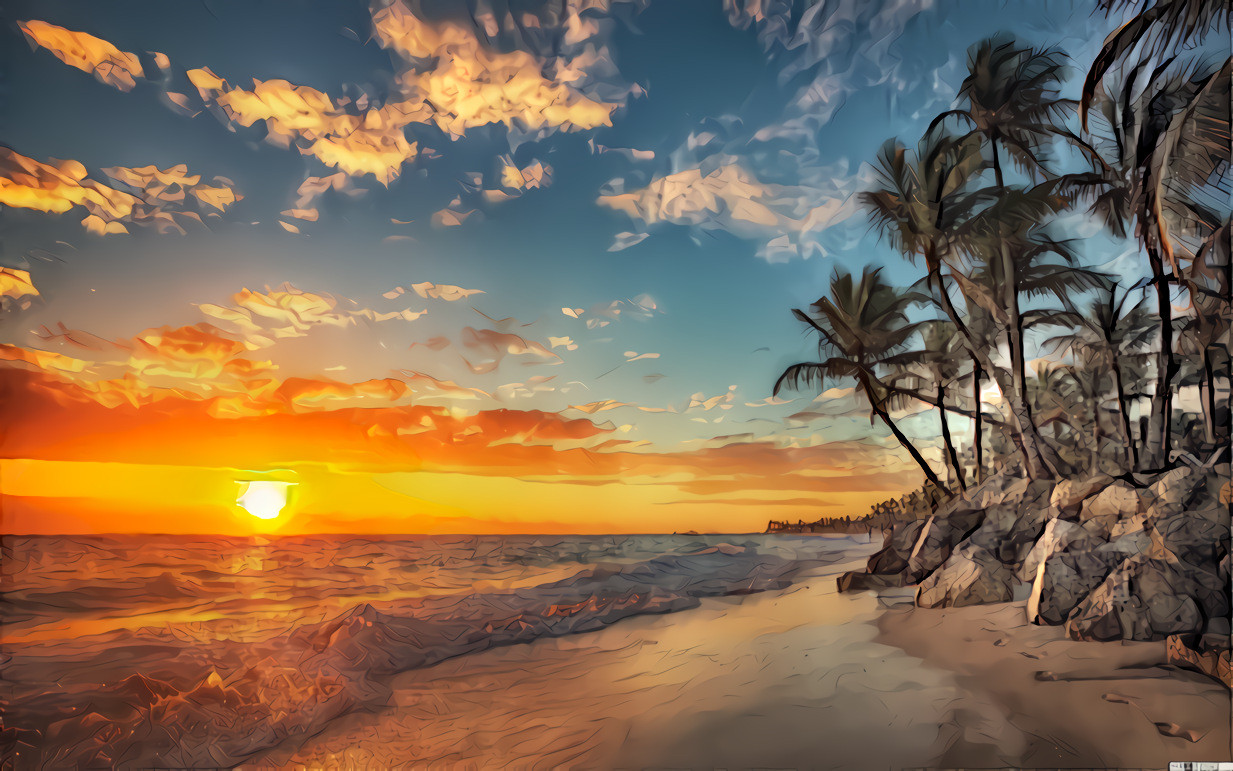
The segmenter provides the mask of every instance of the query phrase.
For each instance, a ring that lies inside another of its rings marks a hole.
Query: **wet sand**
[[[1117,670],[1118,666],[1147,666],[1163,660],[1163,644],[1105,645],[1061,641],[1061,631],[1016,624],[1021,605],[934,611],[893,608],[895,596],[836,593],[834,576],[859,562],[829,567],[783,591],[709,599],[693,611],[628,619],[601,631],[485,651],[396,676],[388,708],[341,717],[315,736],[267,752],[245,768],[548,767],[619,768],[788,768],[857,769],[1033,767],[1164,768],[1171,759],[1229,759],[1229,691],[1196,675],[1156,668]],[[1153,720],[1171,720],[1204,733],[1197,742],[1160,735]],[[1040,682],[1034,674],[1040,669],[1114,679]],[[1126,696],[1137,706],[1101,699],[1104,692]]]

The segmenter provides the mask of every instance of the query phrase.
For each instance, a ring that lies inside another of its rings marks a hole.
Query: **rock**
[[[1144,512],[1139,512],[1119,521],[1113,525],[1108,536],[1109,540],[1115,540],[1125,535],[1141,533],[1145,531],[1147,523],[1147,514]]]
[[[895,524],[885,541],[883,549],[871,556],[867,564],[867,570],[871,573],[887,575],[897,574],[908,568],[908,558],[925,523],[923,519],[908,522]]]
[[[1045,524],[1042,534],[1028,553],[1017,572],[1018,577],[1024,581],[1032,581],[1040,566],[1046,560],[1056,554],[1066,550],[1085,551],[1093,549],[1100,545],[1102,541],[1077,524],[1062,519],[1051,519]]]
[[[1117,481],[1103,488],[1099,493],[1083,501],[1079,516],[1079,522],[1090,532],[1102,538],[1110,537],[1112,529],[1118,522],[1136,515],[1139,511],[1140,497],[1135,488],[1123,481]]]
[[[1166,645],[1168,663],[1178,666],[1196,670],[1216,679],[1233,689],[1233,665],[1230,658],[1230,650],[1226,647],[1222,650],[1212,648],[1202,652],[1186,644],[1186,638],[1181,635],[1169,635]]]
[[[1001,538],[997,546],[991,549],[997,553],[1000,559],[1014,571],[1018,571],[1049,520],[1051,511],[1048,501],[1053,488],[1052,483],[1041,480],[1035,480],[1023,485],[1023,495],[1015,502],[1013,523]]]
[[[984,511],[963,506],[951,510],[947,516],[935,515],[927,520],[908,559],[907,574],[910,583],[918,582],[943,565],[951,555],[955,546],[961,542],[981,524],[985,515]]]
[[[967,541],[958,547],[941,568],[929,575],[919,586],[916,595],[916,605],[923,608],[956,607],[1011,601],[1013,595],[1013,575],[1008,567],[1001,562],[995,554]]]
[[[845,592],[867,590],[874,590],[905,586],[903,575],[880,575],[863,572],[849,571],[840,576],[837,582],[839,592]]]
[[[1073,610],[1066,622],[1067,634],[1074,639],[1097,639],[1161,640],[1172,634],[1196,633],[1202,630],[1206,618],[1227,617],[1230,611],[1227,587],[1215,573],[1168,559],[1140,555],[1126,559],[1086,598]]]
[[[1064,623],[1073,610],[1094,590],[1099,587],[1113,569],[1122,560],[1116,555],[1091,550],[1068,553],[1064,552],[1053,555],[1039,565],[1027,603],[1027,618],[1030,623],[1046,625],[1058,625]]]
[[[1066,479],[1057,483],[1050,496],[1050,505],[1063,514],[1077,514],[1083,501],[1107,486],[1113,481],[1110,476],[1099,474],[1088,478],[1079,480]]]
[[[1000,547],[1013,528],[1018,518],[1018,513],[1014,508],[1004,505],[998,505],[993,507],[986,509],[984,518],[980,525],[967,537],[967,541],[976,545],[988,551],[996,552]]]
[[[1016,503],[1022,499],[1029,485],[1029,480],[1021,477],[994,475],[983,481],[978,487],[970,489],[964,497],[965,502],[973,508],[980,509],[985,509],[1009,503]]]
[[[1206,566],[1209,570],[1216,570],[1219,562],[1222,541],[1227,541],[1229,530],[1228,526],[1215,523],[1195,512],[1185,511],[1166,517],[1157,517],[1149,513],[1146,530],[1150,537],[1156,556],[1172,555],[1181,561],[1194,565]]]

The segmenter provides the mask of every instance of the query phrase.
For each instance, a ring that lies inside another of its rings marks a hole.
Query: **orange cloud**
[[[162,232],[185,233],[179,219],[190,219],[200,223],[201,216],[187,208],[188,196],[221,212],[242,197],[233,190],[230,181],[216,177],[214,186],[201,184],[201,175],[189,175],[183,164],[164,170],[151,166],[139,168],[115,167],[102,170],[106,176],[129,191],[89,178],[83,163],[71,160],[43,163],[0,146],[0,204],[50,213],[65,213],[80,205],[88,213],[81,223],[90,232],[101,235],[128,232],[127,225],[150,227]]]
[[[34,285],[28,271],[0,267],[0,299],[16,300],[21,308],[29,307],[30,302],[24,298],[39,296],[39,291]]]
[[[198,89],[204,101],[219,105],[231,121],[247,127],[263,121],[268,131],[267,141],[285,148],[295,144],[300,151],[354,176],[370,174],[386,185],[399,175],[403,164],[415,159],[418,154],[416,143],[406,140],[404,128],[422,116],[423,109],[409,109],[402,103],[363,111],[358,115],[347,111],[348,100],[335,101],[327,94],[307,86],[294,85],[284,80],[255,81],[252,90],[231,87],[207,68],[188,70],[188,78]]]
[[[123,91],[130,91],[135,85],[135,78],[144,78],[144,73],[136,54],[121,51],[109,42],[83,32],[73,31],[38,20],[17,23],[33,47],[44,47],[63,62],[82,71],[93,74],[99,81]]]

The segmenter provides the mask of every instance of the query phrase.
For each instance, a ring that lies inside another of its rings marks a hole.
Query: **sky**
[[[671,0],[404,2],[96,3],[45,0],[6,3],[0,51],[5,80],[0,176],[0,421],[0,478],[5,532],[585,532],[762,531],[767,520],[856,515],[920,485],[922,474],[842,382],[820,393],[770,393],[780,371],[817,353],[791,312],[819,298],[833,269],[880,265],[894,283],[911,284],[920,274],[882,242],[856,203],[879,145],[896,135],[911,144],[955,96],[970,44],[999,31],[1066,52],[1082,70],[1117,19],[1104,18],[1090,2]],[[278,518],[261,521],[235,505],[239,481],[292,480],[292,498]],[[903,427],[940,466],[936,411],[898,413]]]

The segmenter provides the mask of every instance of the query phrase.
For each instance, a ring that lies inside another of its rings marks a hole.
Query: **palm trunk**
[[[945,409],[939,408],[942,435],[949,463],[960,492],[966,492],[966,483],[951,436]],[[943,404],[945,399],[945,385],[939,382],[937,389],[938,404]]]
[[[963,336],[970,353],[986,371],[992,373],[996,371],[996,367],[980,342],[975,339],[971,331],[961,319],[942,283],[939,264],[932,257],[928,257],[929,275],[937,285],[944,312]],[[1010,436],[1025,464],[1025,469],[1031,478],[1041,478],[1043,475],[1036,459],[1039,454],[1033,452],[1025,440],[1022,414],[1015,409],[1015,401],[1010,399],[1011,409]]]
[[[1133,471],[1138,467],[1138,449],[1131,431],[1123,379],[1120,367],[1116,360],[1116,356],[1112,356],[1112,367],[1116,391],[1120,422],[1127,453],[1129,466],[1128,470]]]
[[[983,439],[981,405],[981,386],[982,370],[980,364],[973,357],[973,392],[974,414],[973,441],[975,469],[974,470],[976,483],[980,484],[983,480],[984,475],[983,456]]]
[[[1210,348],[1204,344],[1201,352],[1202,362],[1202,378],[1200,382],[1200,393],[1204,424],[1205,440],[1210,444],[1214,445],[1217,440],[1216,436],[1215,417],[1216,408],[1214,395],[1215,387],[1213,366],[1210,354]]]
[[[1172,382],[1179,368],[1173,349],[1172,312],[1169,293],[1169,283],[1159,251],[1149,244],[1147,251],[1157,295],[1157,308],[1161,334],[1160,347],[1157,353],[1155,390],[1151,400],[1152,420],[1156,427],[1151,457],[1156,468],[1168,466],[1171,444]]]
[[[1020,425],[1025,453],[1029,458],[1028,473],[1033,478],[1040,478],[1046,475],[1051,478],[1060,477],[1063,464],[1053,447],[1040,434],[1034,422],[1027,396],[1024,346],[1021,311],[1018,298],[1017,268],[1004,240],[1001,240],[1000,251],[1003,267],[1003,302],[1010,318],[1007,336],[1011,355],[1012,394],[1008,394],[1012,411]],[[991,140],[996,185],[1000,190],[1005,189],[996,135]]]
[[[865,381],[864,386],[865,393],[875,414],[882,419],[895,437],[906,450],[916,463],[920,466],[928,481],[941,490],[949,494],[949,490],[939,479],[927,462],[908,438],[897,426],[878,402],[877,395],[869,383]]]

